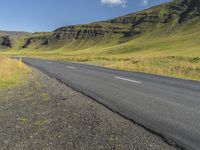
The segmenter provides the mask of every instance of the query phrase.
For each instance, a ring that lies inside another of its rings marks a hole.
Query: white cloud
[[[116,5],[114,6],[119,6],[126,7],[127,1],[128,0],[101,0],[101,3],[104,4],[111,6]]]
[[[141,5],[146,6],[149,4],[149,0],[142,0],[141,3]]]

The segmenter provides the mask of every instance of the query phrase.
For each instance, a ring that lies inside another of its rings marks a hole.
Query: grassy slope
[[[170,56],[189,56],[193,57],[200,56],[200,33],[199,35],[200,27],[200,19],[195,17],[192,21],[191,19],[190,22],[186,22],[178,27],[173,28],[172,30],[171,26],[167,27],[160,27],[156,29],[155,28],[153,32],[143,34],[143,35],[136,38],[128,42],[116,45],[106,46],[104,46],[104,44],[92,46],[90,48],[86,49],[82,49],[74,51],[74,50],[67,50],[61,49],[54,52],[60,52],[64,54],[75,55],[79,54],[83,55],[87,55],[92,53],[92,55],[99,54],[107,56],[109,55],[124,56]],[[113,44],[115,39],[112,39]]]

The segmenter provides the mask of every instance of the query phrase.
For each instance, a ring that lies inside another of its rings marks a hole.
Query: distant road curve
[[[124,116],[160,135],[168,141],[176,143],[180,148],[191,150],[200,150],[200,82],[196,81],[192,81],[149,74],[116,70],[88,65],[66,62],[45,60],[29,58],[23,58],[23,61],[27,64],[32,66],[49,75],[49,76],[54,77],[67,85],[84,94],[91,97],[101,103],[108,107],[112,110],[119,113]]]

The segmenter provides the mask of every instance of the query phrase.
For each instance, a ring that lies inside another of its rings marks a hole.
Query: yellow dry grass
[[[196,80],[200,80],[200,57],[191,57],[171,56],[165,56],[161,57],[117,57],[87,58],[81,58],[83,59],[78,58],[70,59],[66,59],[66,60],[82,62],[106,67],[119,69],[126,70],[143,72],[156,74],[169,76],[188,79]]]
[[[0,88],[5,87],[7,87],[15,84],[19,81],[21,76],[28,72],[29,69],[27,68],[25,64],[22,63],[22,68],[20,69],[19,61],[12,59],[11,59],[7,57],[0,56]]]

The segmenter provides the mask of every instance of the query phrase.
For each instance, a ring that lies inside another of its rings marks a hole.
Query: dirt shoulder
[[[91,99],[77,92],[40,72],[33,70],[32,74],[30,74],[30,80],[12,88],[0,90],[0,145],[1,149],[61,149],[85,149],[89,150],[100,149],[120,149],[127,150],[131,149],[140,150],[163,150],[176,149],[167,144],[159,137],[149,132],[143,128],[107,109],[107,108]]]

